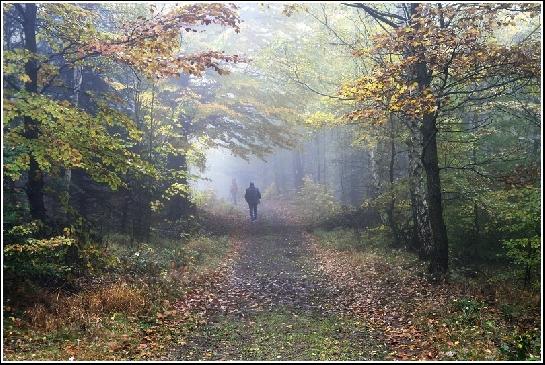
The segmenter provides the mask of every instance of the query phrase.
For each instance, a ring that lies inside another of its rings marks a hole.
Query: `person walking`
[[[231,195],[232,199],[234,205],[238,205],[237,204],[238,186],[234,177],[232,180],[232,184],[230,190]]]
[[[246,189],[245,198],[245,199],[249,206],[250,213],[250,217],[252,222],[256,220],[257,218],[257,206],[260,202],[261,196],[259,189],[255,187],[253,182],[251,182],[249,188]]]

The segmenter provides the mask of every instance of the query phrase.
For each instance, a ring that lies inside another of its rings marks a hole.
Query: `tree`
[[[453,110],[478,103],[518,89],[520,84],[530,82],[539,76],[539,43],[529,37],[516,44],[509,45],[489,40],[498,25],[512,24],[507,15],[509,11],[526,11],[535,16],[539,10],[536,5],[449,4],[445,5],[411,3],[398,5],[396,10],[386,10],[364,4],[347,4],[362,9],[369,15],[389,29],[375,37],[375,46],[371,49],[355,53],[360,56],[375,54],[388,59],[385,67],[376,67],[370,76],[363,77],[352,84],[344,87],[342,95],[357,100],[359,104],[357,109],[348,116],[353,120],[366,119],[385,121],[389,113],[398,113],[407,124],[421,150],[421,163],[425,171],[426,181],[426,202],[428,206],[432,238],[432,246],[428,248],[431,261],[430,268],[431,273],[442,275],[448,270],[448,241],[443,216],[437,145],[437,125]],[[384,104],[385,97],[389,102]]]
[[[27,193],[32,218],[43,220],[47,219],[44,202],[44,175],[52,168],[81,168],[98,181],[107,183],[114,189],[124,184],[120,177],[130,168],[137,173],[153,174],[155,170],[150,162],[131,152],[131,146],[142,137],[135,125],[121,113],[115,111],[113,100],[100,101],[91,113],[83,111],[78,100],[75,105],[67,101],[57,101],[64,82],[66,68],[95,67],[116,64],[126,66],[151,78],[172,76],[182,72],[199,76],[208,68],[224,74],[223,62],[238,62],[240,58],[215,51],[188,53],[180,52],[178,38],[180,31],[196,32],[198,27],[215,24],[232,27],[238,32],[238,20],[235,6],[218,4],[200,4],[171,8],[166,12],[156,12],[153,5],[150,9],[151,17],[140,16],[117,28],[115,24],[106,24],[107,31],[101,30],[93,25],[93,20],[104,15],[100,7],[65,4],[17,4],[5,9],[14,21],[21,25],[21,34],[24,41],[24,51],[15,46],[7,52],[5,79],[11,87],[4,93],[8,125],[7,142],[19,143],[18,152],[5,166],[11,177],[17,179],[21,170],[28,170]],[[126,128],[127,141],[113,130],[118,127]],[[60,145],[65,147],[61,153],[51,153],[51,147]],[[18,127],[19,117],[24,119],[23,128]],[[43,41],[36,43],[37,34]]]

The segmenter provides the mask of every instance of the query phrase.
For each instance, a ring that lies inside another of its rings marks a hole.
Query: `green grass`
[[[342,228],[338,228],[333,230],[324,230],[320,229],[313,232],[320,238],[320,243],[324,246],[331,249],[335,249],[341,251],[360,251],[366,249],[366,243],[362,241],[360,236],[357,231],[353,229]]]
[[[300,313],[296,314],[286,311],[277,310],[272,312],[264,312],[242,320],[231,317],[222,317],[216,322],[204,328],[196,336],[207,339],[208,343],[201,343],[195,347],[184,349],[183,353],[188,359],[199,360],[212,360],[216,359],[233,360],[256,360],[269,361],[273,360],[316,361],[381,359],[385,351],[376,343],[372,339],[364,324],[351,319],[346,319],[336,316],[321,315],[313,313]]]

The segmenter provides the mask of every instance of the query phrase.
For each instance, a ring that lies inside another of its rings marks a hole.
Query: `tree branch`
[[[363,9],[365,12],[374,18],[394,28],[398,28],[400,26],[393,21],[387,18],[388,17],[405,21],[407,20],[395,14],[387,13],[382,13],[375,9],[363,3],[342,3],[342,5]]]

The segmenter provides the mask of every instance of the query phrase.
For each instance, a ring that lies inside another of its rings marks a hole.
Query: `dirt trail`
[[[280,211],[268,211],[256,223],[242,222],[233,238],[239,242],[238,255],[222,285],[217,296],[221,298],[216,311],[211,313],[207,324],[195,329],[187,342],[171,353],[168,359],[175,360],[367,360],[384,358],[384,349],[373,340],[364,323],[344,314],[336,301],[338,290],[319,275],[300,226],[293,224]]]

